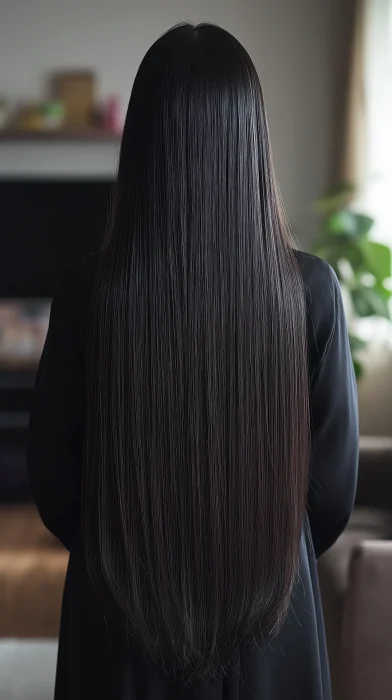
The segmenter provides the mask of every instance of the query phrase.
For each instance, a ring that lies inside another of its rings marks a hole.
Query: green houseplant
[[[354,210],[350,206],[354,191],[351,185],[342,185],[331,190],[315,203],[315,209],[321,216],[321,230],[313,245],[312,252],[328,261],[334,270],[349,300],[354,317],[363,317],[378,316],[391,320],[390,301],[392,294],[390,284],[391,270],[391,249],[387,246],[371,240],[370,234],[374,223],[372,218]],[[357,379],[364,370],[359,356],[367,343],[354,334],[350,334],[350,343]]]

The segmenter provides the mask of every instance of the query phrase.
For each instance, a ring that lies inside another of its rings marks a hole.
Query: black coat
[[[231,680],[218,682],[196,692],[182,689],[145,666],[136,651],[129,651],[112,632],[98,606],[92,605],[85,580],[79,540],[81,467],[84,418],[84,390],[85,332],[89,300],[96,266],[94,258],[88,258],[69,269],[62,279],[52,305],[49,331],[38,374],[29,438],[28,468],[37,504],[45,524],[71,551],[63,603],[55,698],[59,700],[135,700],[160,700],[176,698],[191,700],[331,700],[328,664],[316,566],[316,558],[332,545],[345,527],[352,509],[356,486],[358,453],[358,425],[356,388],[339,285],[335,275],[327,264],[311,256],[298,253],[307,288],[310,356],[312,431],[313,439],[311,477],[308,498],[308,506],[300,547],[300,569],[288,616],[280,633],[272,642],[262,642],[251,652],[241,656]]]

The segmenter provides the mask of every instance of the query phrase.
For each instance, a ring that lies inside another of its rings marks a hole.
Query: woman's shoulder
[[[314,293],[324,296],[326,292],[334,295],[337,280],[335,272],[329,263],[322,259],[314,255],[300,251],[295,251],[296,256],[307,288]]]
[[[295,251],[305,285],[308,316],[309,339],[313,367],[321,361],[329,345],[334,333],[338,313],[343,313],[340,286],[336,275],[329,263],[311,254]]]

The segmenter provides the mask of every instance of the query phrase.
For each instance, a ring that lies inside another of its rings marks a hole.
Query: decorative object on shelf
[[[49,100],[41,103],[22,104],[16,112],[15,116],[10,125],[7,125],[7,131],[35,132],[58,129],[62,127],[64,122],[64,107],[60,101]]]
[[[9,118],[9,109],[5,100],[0,98],[0,139],[14,141],[25,139],[45,139],[52,140],[59,139],[97,141],[117,141],[121,133],[123,118],[119,96],[112,96],[102,103],[97,103],[95,94],[96,82],[95,74],[91,71],[76,71],[66,72],[60,71],[52,75],[50,87],[50,96],[40,102],[22,103],[13,110],[12,118]]]
[[[53,94],[55,98],[63,104],[65,112],[65,123],[67,127],[88,127],[92,125],[95,105],[95,76],[93,72],[89,71],[71,72],[57,73],[53,78]]]
[[[9,117],[10,109],[9,111],[9,106],[5,98],[1,97],[0,98],[0,129],[3,129],[7,124]]]
[[[0,304],[0,369],[22,369],[26,367],[36,367],[42,352],[49,323],[50,301],[32,300],[27,301],[19,300],[3,300]]]
[[[41,110],[42,110],[43,124],[45,129],[59,129],[63,126],[64,122],[65,114],[64,105],[59,101],[50,100],[52,101],[43,102]]]
[[[350,205],[355,189],[352,185],[341,185],[332,189],[315,203],[315,210],[322,215],[322,229],[313,246],[312,252],[328,261],[333,268],[350,301],[353,318],[377,316],[391,320],[391,304],[392,290],[390,285],[391,279],[391,250],[388,246],[372,240],[370,235],[374,222],[372,218],[356,211]],[[364,373],[360,354],[366,346],[366,342],[352,333],[349,340],[357,379]]]
[[[44,128],[44,121],[41,104],[37,103],[27,103],[21,105],[17,111],[12,126],[18,129],[29,131],[36,131]]]
[[[115,96],[110,96],[106,101],[103,112],[103,126],[110,131],[119,133],[122,129],[122,121],[121,106],[119,98]]]

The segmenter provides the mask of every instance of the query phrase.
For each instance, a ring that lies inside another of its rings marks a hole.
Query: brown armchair
[[[341,695],[348,700],[366,700],[373,698],[380,700],[389,700],[391,696],[392,680],[392,541],[364,541],[354,550],[350,565],[348,585],[344,600],[344,609],[341,643],[340,684]]]
[[[338,541],[319,561],[319,576],[324,612],[333,694],[334,700],[357,700],[356,696],[347,694],[342,687],[342,667],[345,663],[341,650],[343,642],[342,633],[342,624],[348,613],[346,609],[351,595],[349,591],[353,585],[352,578],[357,570],[356,566],[350,569],[350,563],[355,552],[361,551],[363,541],[379,543],[383,546],[384,542],[392,539],[392,437],[361,437],[358,488],[355,508],[348,527]],[[379,609],[386,607],[389,603],[388,599],[379,599]],[[388,652],[392,659],[392,625],[391,627]],[[379,592],[385,589],[380,581]],[[371,673],[369,662],[366,672]],[[378,700],[378,694],[371,694]],[[347,649],[347,636],[344,643]],[[365,595],[367,590],[361,589]]]

